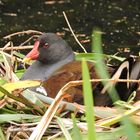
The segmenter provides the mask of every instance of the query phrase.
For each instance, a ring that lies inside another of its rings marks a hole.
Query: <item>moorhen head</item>
[[[22,77],[21,80],[29,79],[34,80],[38,80],[36,79],[43,80],[47,80],[50,75],[55,71],[65,64],[74,60],[74,53],[71,48],[67,43],[67,42],[60,37],[53,33],[45,33],[39,37],[35,43],[33,48],[26,56],[23,61],[36,60],[27,70]]]

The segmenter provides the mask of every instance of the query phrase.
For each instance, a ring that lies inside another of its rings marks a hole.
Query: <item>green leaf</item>
[[[64,135],[67,140],[72,140],[72,138],[66,127],[64,125],[62,121],[61,122],[61,118],[57,117],[55,118],[57,118],[57,122],[59,125]]]
[[[3,54],[1,52],[0,55],[0,62],[4,62]]]
[[[102,55],[97,55],[96,54],[95,59],[98,60],[96,64],[95,65],[95,69],[98,76],[102,79],[109,79],[110,77],[107,70],[106,65],[104,63],[104,59]],[[103,53],[102,48],[101,33],[100,29],[96,29],[93,31],[92,38],[92,51],[95,51],[97,53],[101,53],[101,54]],[[107,84],[111,86],[108,86],[111,88],[107,88],[107,90],[110,96],[113,101],[114,102],[120,99],[119,98],[119,97],[114,87],[110,85],[112,85],[112,83],[106,81],[102,81],[102,82],[105,88]]]
[[[140,138],[140,137],[138,137],[137,133],[137,129],[135,125],[133,124],[129,118],[130,117],[125,116],[122,118],[122,122],[124,125],[124,131],[127,136],[128,136],[128,140],[139,140]]]
[[[19,52],[15,51],[13,51],[13,54],[18,57],[23,58],[25,57],[25,55]]]
[[[9,92],[11,92],[17,89],[24,88],[32,87],[35,86],[39,86],[41,82],[36,80],[27,80],[23,81],[19,81],[11,83],[6,83],[3,85],[1,86]],[[0,89],[0,97],[2,97],[4,95],[2,91]]]
[[[72,132],[73,136],[73,140],[82,140],[82,136],[80,131],[76,123],[76,118],[75,120],[74,114],[72,114],[73,124],[73,134]]]
[[[6,83],[6,80],[5,80],[1,78],[0,79],[0,85],[2,85]]]
[[[82,58],[85,58],[85,60],[96,60],[96,56],[102,56],[104,58],[108,58],[112,59],[110,58],[115,59],[119,61],[123,61],[125,58],[114,55],[109,55],[101,53],[79,53],[77,54],[76,55],[76,60],[82,60]]]
[[[22,122],[24,120],[29,121],[27,122],[31,122],[38,121],[41,117],[36,115],[24,114],[0,114],[0,123],[2,123],[11,121]]]
[[[0,140],[6,140],[6,139],[3,132],[1,126],[0,128]]]
[[[121,137],[125,135],[123,129],[125,128],[121,126],[122,127],[112,129],[112,130],[105,131],[101,132],[97,132],[97,136],[98,140],[119,140],[120,138]]]
[[[36,86],[39,86],[41,82],[36,80],[26,80],[24,81],[19,81],[11,83],[7,83],[2,86],[4,88],[8,91],[10,92],[16,90],[16,89],[25,88]]]
[[[24,92],[23,90],[23,95],[26,99],[30,101],[36,105],[37,105],[42,108],[44,108],[45,111],[46,108],[42,101],[38,98],[37,97],[36,95],[38,94],[34,92],[29,90],[25,90]]]
[[[85,60],[83,58],[82,65],[82,71],[83,85],[84,99],[84,103],[86,107],[86,117],[88,129],[88,139],[96,140],[95,125],[95,119],[94,110],[93,106],[94,106],[93,102],[92,89],[91,83],[90,81],[90,77],[87,64]]]
[[[22,70],[16,70],[15,72],[16,76],[20,79],[25,71],[25,69],[20,69]]]

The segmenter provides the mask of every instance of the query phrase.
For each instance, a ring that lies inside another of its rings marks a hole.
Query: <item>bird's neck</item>
[[[58,63],[52,64],[48,64],[48,66],[49,70],[45,73],[49,76],[46,77],[50,77],[53,73],[64,65],[74,60],[75,58],[75,56],[73,52],[72,54],[71,54],[66,58],[63,60],[56,62]]]

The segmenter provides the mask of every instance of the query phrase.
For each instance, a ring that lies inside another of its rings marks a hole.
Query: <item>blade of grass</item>
[[[72,114],[73,124],[73,140],[82,140],[83,139],[80,131],[76,123],[76,120],[74,114]]]
[[[121,138],[125,135],[123,130],[124,128],[122,125],[121,127],[112,129],[112,130],[105,131],[101,132],[97,132],[97,136],[98,140],[120,140],[120,138]]]
[[[17,56],[18,57],[23,58],[21,59],[25,58],[25,55],[19,52],[15,51],[13,51],[13,54]]]
[[[86,60],[95,60],[95,56],[101,55],[103,58],[111,58],[115,59],[119,61],[122,61],[126,58],[118,57],[120,56],[110,55],[98,53],[79,53],[77,54],[76,55],[76,60],[82,60],[83,56]]]
[[[46,108],[42,101],[36,97],[36,94],[38,94],[29,90],[25,90],[24,92],[23,90],[23,95],[26,99],[30,101],[41,108],[42,108],[45,112]]]
[[[122,119],[122,124],[124,124],[124,133],[128,136],[128,140],[139,140],[140,138],[139,136],[138,138],[137,131],[138,129],[136,127],[130,120],[127,116],[124,116]]]
[[[59,125],[66,139],[67,140],[72,140],[72,138],[69,132],[66,127],[65,127],[63,123],[59,117],[55,117],[57,118],[57,122]]]
[[[104,63],[104,59],[102,55],[96,55],[94,56],[97,61],[96,66],[95,64],[95,68],[96,72],[101,79],[109,79],[109,75],[107,71],[106,67]],[[95,51],[96,53],[103,54],[102,47],[101,32],[99,29],[95,29],[93,32],[92,37],[92,51]],[[113,101],[114,102],[120,99],[119,98],[119,97],[115,89],[111,86],[112,87],[107,89],[107,90],[110,96]],[[105,87],[106,84],[110,84],[106,81],[104,81],[102,82]]]
[[[3,132],[1,126],[0,128],[0,140],[6,140],[6,139]]]
[[[15,70],[15,72],[16,76],[20,79],[23,75],[25,71],[25,69],[20,69],[22,70]]]
[[[23,88],[27,88],[31,87],[38,86],[41,84],[41,81],[33,80],[27,80],[23,81],[19,81],[11,83],[7,83],[2,86],[4,88],[10,92],[15,90],[18,89]]]
[[[31,122],[40,120],[41,117],[36,115],[24,114],[0,114],[0,123],[8,122],[11,121],[22,122],[23,120],[27,120]]]
[[[84,99],[84,103],[86,107],[86,117],[88,129],[88,139],[96,140],[95,125],[95,119],[94,110],[93,105],[94,107],[92,92],[92,85],[91,87],[90,77],[87,64],[85,60],[83,58],[82,65],[82,71],[83,85]]]

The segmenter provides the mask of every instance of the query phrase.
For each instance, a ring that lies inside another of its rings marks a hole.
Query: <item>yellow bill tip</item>
[[[24,64],[26,62],[30,62],[31,60],[31,58],[24,58],[23,60]]]

